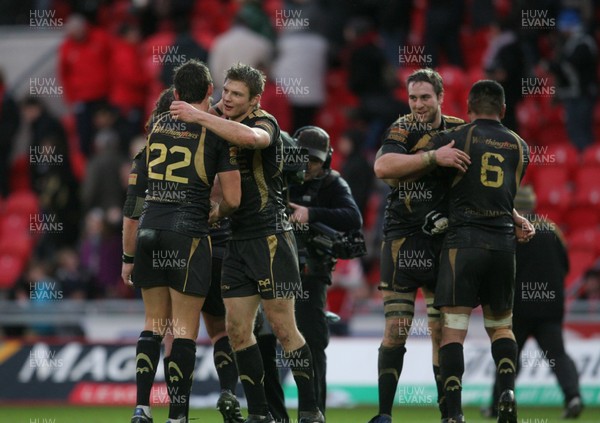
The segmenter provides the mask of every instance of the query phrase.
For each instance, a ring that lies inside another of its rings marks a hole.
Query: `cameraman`
[[[338,172],[330,168],[332,151],[328,134],[323,129],[313,126],[308,126],[299,129],[294,135],[300,148],[306,149],[308,156],[308,164],[303,183],[291,183],[288,187],[288,199],[291,215],[289,219],[294,228],[298,247],[301,270],[302,290],[295,302],[295,313],[298,327],[308,343],[313,359],[315,391],[319,408],[325,414],[326,390],[326,357],[325,350],[329,341],[329,332],[325,312],[327,287],[332,283],[332,271],[336,262],[334,258],[309,242],[311,232],[310,228],[311,224],[320,223],[340,232],[346,232],[360,229],[362,225],[362,217],[348,185]]]

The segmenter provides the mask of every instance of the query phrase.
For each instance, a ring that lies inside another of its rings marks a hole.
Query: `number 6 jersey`
[[[462,150],[470,156],[471,164],[464,175],[453,168],[447,168],[443,173],[449,188],[449,228],[444,241],[444,248],[480,248],[515,252],[515,241],[514,226],[512,214],[514,197],[524,175],[529,159],[529,147],[518,135],[495,120],[478,119],[473,122],[435,135],[428,143],[424,150],[436,149],[454,140],[454,147]]]

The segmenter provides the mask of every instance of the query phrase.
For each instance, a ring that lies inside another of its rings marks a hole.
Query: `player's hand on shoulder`
[[[468,167],[471,163],[470,156],[463,151],[454,147],[455,142],[453,139],[451,142],[436,150],[435,151],[435,160],[438,166],[447,167],[453,167],[462,172],[466,172]]]
[[[172,117],[177,120],[187,122],[193,122],[198,114],[203,113],[190,104],[186,102],[182,101],[172,101],[170,108],[170,112]]]

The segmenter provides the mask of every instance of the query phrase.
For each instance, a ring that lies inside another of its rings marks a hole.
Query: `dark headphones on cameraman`
[[[307,125],[297,129],[291,137],[297,140],[302,132],[306,130],[311,130],[315,131],[319,133],[323,136],[327,138],[329,147],[326,158],[322,167],[326,169],[330,168],[332,159],[333,149],[331,146],[331,142],[329,134],[321,128],[317,126],[311,125]]]

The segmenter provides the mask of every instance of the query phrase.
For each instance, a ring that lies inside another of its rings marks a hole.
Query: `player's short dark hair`
[[[438,97],[443,94],[444,90],[443,85],[443,81],[441,75],[436,71],[430,68],[425,68],[414,71],[407,79],[406,84],[407,88],[411,83],[421,82],[425,82],[430,83],[433,87],[435,93]]]
[[[203,101],[206,96],[209,87],[212,83],[212,79],[208,68],[203,62],[191,59],[186,62],[175,69],[174,72],[173,84],[179,96],[180,100],[190,103],[198,103]]]
[[[491,80],[481,80],[473,84],[468,96],[468,102],[469,110],[476,114],[499,115],[500,114],[505,103],[505,95],[503,87],[498,82]]]
[[[225,80],[241,81],[245,83],[249,90],[250,99],[256,96],[263,93],[266,80],[266,75],[261,71],[248,65],[242,63],[238,63],[228,69],[226,72]]]
[[[172,86],[164,90],[163,90],[156,101],[154,110],[153,110],[148,119],[145,126],[145,130],[148,131],[150,130],[154,122],[160,114],[164,113],[169,111],[171,103],[175,100],[174,93],[174,87]]]

